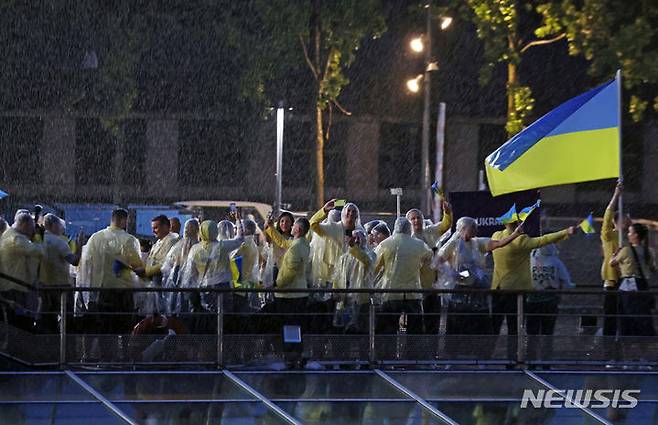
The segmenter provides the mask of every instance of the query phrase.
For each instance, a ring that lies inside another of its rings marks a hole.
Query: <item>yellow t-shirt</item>
[[[568,238],[567,230],[563,230],[559,232],[547,234],[540,237],[533,238],[526,235],[521,235],[504,247],[493,250],[494,268],[492,282],[492,289],[523,290],[533,290],[530,267],[530,255],[532,250],[543,246],[563,240]],[[512,234],[512,232],[506,230],[495,232],[492,236],[491,240],[500,240]]]

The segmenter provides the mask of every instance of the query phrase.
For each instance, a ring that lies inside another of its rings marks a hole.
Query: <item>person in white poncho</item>
[[[493,240],[489,238],[477,237],[477,223],[472,217],[462,217],[457,221],[455,234],[439,249],[438,263],[447,262],[448,267],[444,273],[449,286],[459,288],[490,289],[490,283],[486,273],[486,254],[509,243],[522,234],[522,226],[518,226],[512,234],[500,240]],[[489,314],[489,297],[484,294],[451,294],[449,305],[449,313],[446,328],[447,334],[467,334],[488,335],[492,333],[492,326]]]
[[[210,220],[205,220],[200,227],[200,242],[191,248],[182,271],[181,287],[188,288],[231,288],[232,276],[230,265],[230,253],[239,248],[243,241],[241,226],[238,227],[237,238],[218,241],[218,231],[217,222]],[[189,307],[191,312],[214,312],[217,308],[217,293],[201,293],[200,299],[192,299]],[[192,327],[193,331],[217,331],[212,329],[214,325],[214,318],[210,317],[211,320],[196,321]],[[232,310],[232,297],[228,294],[224,294],[224,310],[229,314]]]
[[[360,213],[358,207],[352,203],[348,203],[342,208],[340,221],[334,222],[326,220],[329,214],[335,207],[335,198],[324,204],[322,209],[315,213],[309,221],[314,238],[322,238],[324,242],[325,255],[323,260],[327,265],[329,278],[333,277],[333,270],[338,263],[341,255],[347,252],[353,230],[363,230],[360,220]],[[309,304],[309,311],[315,314],[312,329],[319,333],[326,333],[331,332],[335,303],[333,299],[326,297],[320,299],[316,298]],[[333,282],[326,282],[322,287],[329,288],[333,286]]]
[[[163,286],[167,288],[178,288],[181,284],[181,270],[185,262],[192,247],[199,242],[199,231],[200,225],[198,219],[194,218],[185,222],[183,235],[169,252],[162,266],[163,280]],[[166,315],[177,315],[181,313],[181,308],[183,308],[183,312],[187,312],[185,307],[189,305],[188,301],[190,297],[189,293],[179,293],[165,293],[165,300],[164,311]]]
[[[336,267],[333,280],[337,289],[369,289],[373,287],[374,275],[374,267],[376,260],[376,255],[367,245],[366,234],[360,230],[355,230],[349,245],[349,250],[341,256]],[[346,333],[363,333],[368,331],[368,312],[370,301],[370,294],[364,293],[349,293],[340,295],[336,307],[336,312],[334,318],[334,327],[343,328]]]

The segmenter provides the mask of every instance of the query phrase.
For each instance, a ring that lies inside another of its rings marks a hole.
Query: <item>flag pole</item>
[[[622,162],[623,164],[622,145],[622,120],[621,107],[622,103],[621,92],[621,69],[618,69],[616,74],[618,102],[618,120],[619,142],[619,182],[623,184],[623,169]],[[617,221],[623,223],[623,191],[619,193],[618,204],[618,216],[621,220]],[[621,247],[623,243],[623,226],[619,226],[618,231],[619,247]]]

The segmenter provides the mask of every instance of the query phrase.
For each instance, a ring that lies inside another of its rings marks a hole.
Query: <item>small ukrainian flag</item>
[[[540,207],[540,200],[537,200],[536,203],[528,207],[524,208],[518,213],[518,217],[520,221],[525,221],[530,214],[536,209]]]
[[[513,205],[509,211],[496,219],[500,224],[507,224],[514,223],[519,221],[519,217],[516,211],[516,204],[513,204]]]
[[[580,223],[579,226],[584,233],[588,235],[595,234],[596,232],[593,225],[593,218],[591,213],[590,212],[589,216]]]
[[[439,198],[443,199],[445,198],[443,188],[440,187],[438,183],[439,182],[434,182],[431,186],[431,190],[433,194],[437,195]]]
[[[232,275],[232,280],[235,288],[241,286],[242,280],[242,259],[241,255],[230,259],[230,268]]]

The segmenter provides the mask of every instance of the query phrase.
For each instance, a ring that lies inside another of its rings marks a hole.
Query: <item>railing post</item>
[[[371,298],[369,306],[369,328],[368,332],[369,342],[369,347],[368,351],[369,355],[369,361],[370,365],[374,365],[376,360],[375,345],[375,304]]]
[[[525,343],[524,345],[525,337],[524,303],[524,294],[520,292],[517,296],[517,363],[525,363]]]
[[[218,367],[223,368],[223,324],[224,320],[223,301],[223,293],[218,291],[217,296],[217,331],[216,354],[216,362]]]
[[[59,328],[60,338],[60,349],[59,358],[60,368],[64,368],[66,364],[67,338],[66,326],[67,324],[67,292],[63,290],[60,294],[60,324]]]

